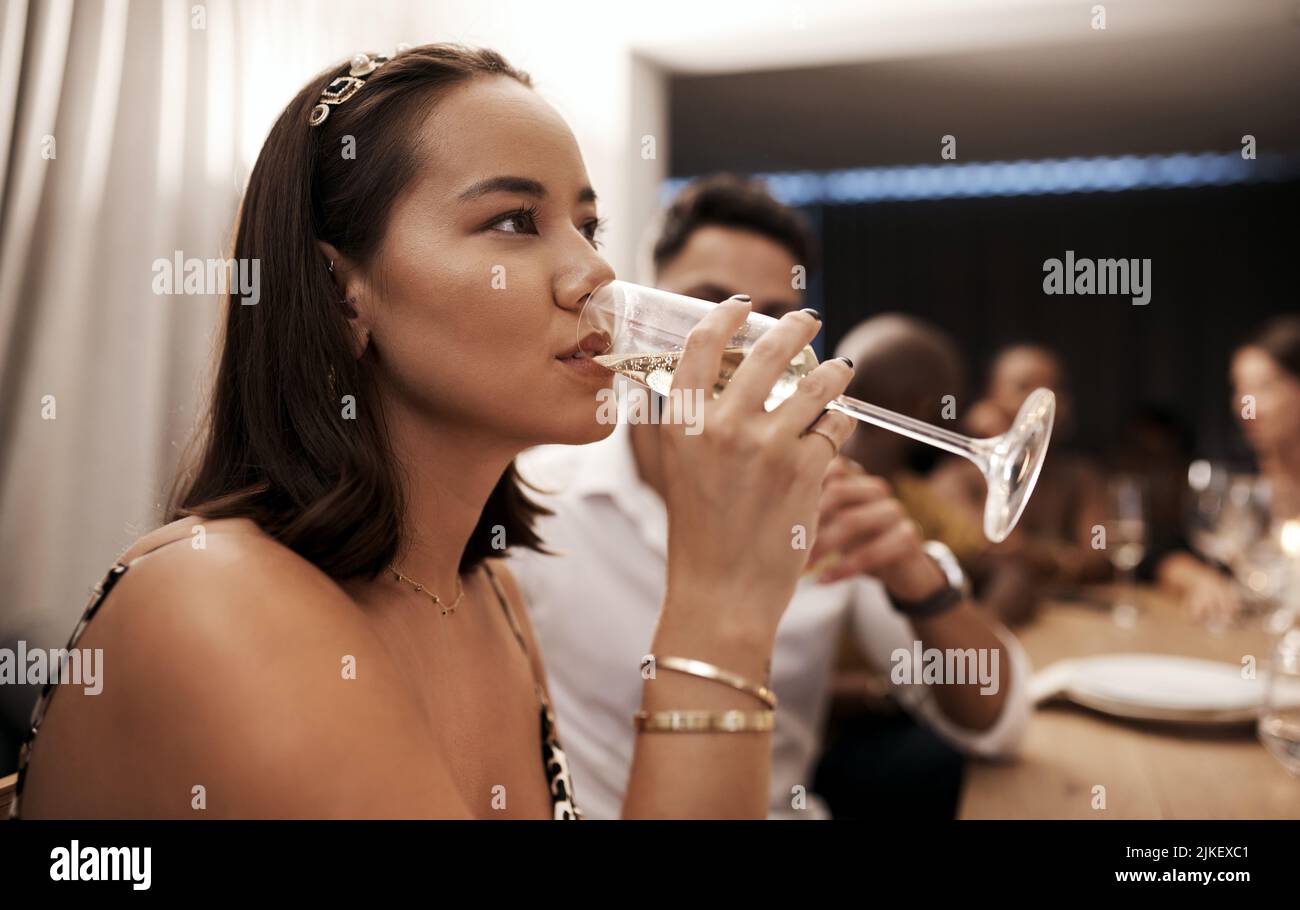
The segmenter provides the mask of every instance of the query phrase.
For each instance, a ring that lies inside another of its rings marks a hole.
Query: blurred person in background
[[[1254,456],[1260,478],[1268,485],[1271,517],[1274,525],[1300,516],[1300,315],[1285,315],[1267,322],[1234,351],[1230,366],[1230,381],[1234,393],[1231,405]],[[1244,607],[1241,588],[1222,566],[1213,565],[1188,550],[1178,550],[1163,557],[1156,570],[1161,586],[1181,599],[1198,618],[1219,622],[1238,616]]]
[[[771,684],[781,697],[774,736],[769,818],[876,817],[893,810],[926,817],[952,817],[960,781],[960,758],[951,747],[977,756],[1006,756],[1018,750],[1028,714],[1027,661],[1015,637],[980,613],[954,588],[961,571],[950,558],[942,566],[926,552],[913,524],[884,481],[839,457],[825,476],[816,541],[810,541],[809,567],[836,551],[843,557],[822,576],[803,576],[777,633]],[[586,812],[596,818],[616,815],[626,787],[635,739],[625,717],[635,708],[642,681],[638,668],[651,643],[662,590],[667,519],[661,498],[668,478],[657,425],[621,422],[607,439],[588,447],[548,446],[523,454],[520,472],[535,486],[554,492],[543,500],[554,516],[542,519],[538,529],[563,557],[521,551],[510,558],[550,668],[553,695],[566,720],[566,747]],[[653,250],[659,288],[717,302],[741,291],[752,296],[754,311],[776,316],[803,308],[803,292],[791,280],[797,266],[812,266],[814,240],[800,215],[773,200],[760,184],[724,175],[696,181],[668,209]],[[896,696],[923,724],[869,731],[831,747],[817,772],[838,646],[846,629],[877,672],[888,675],[896,648],[910,650],[918,639],[928,648],[984,649],[999,654],[999,688],[984,695],[971,685],[893,686]],[[627,395],[652,394],[629,384]]]
[[[1284,520],[1300,515],[1300,315],[1288,315],[1269,321],[1235,351],[1231,365],[1231,379],[1234,391],[1233,407],[1256,460],[1260,476],[1270,485],[1272,510],[1275,519]],[[1245,406],[1246,395],[1253,398],[1253,410]]]
[[[867,473],[887,479],[911,517],[920,524],[924,537],[941,541],[952,550],[972,580],[979,605],[1006,622],[1016,622],[1032,614],[1038,599],[1034,576],[1019,559],[1000,556],[985,538],[981,519],[964,508],[954,508],[946,495],[931,484],[930,473],[950,457],[936,448],[866,423],[860,423],[842,453],[862,466]],[[934,325],[903,314],[881,314],[856,325],[839,343],[835,352],[854,361],[856,371],[846,394],[935,425],[951,424],[955,418],[956,403],[964,399],[965,371],[962,355],[953,340]]]
[[[1109,474],[1138,480],[1143,494],[1147,537],[1146,555],[1136,570],[1136,579],[1147,582],[1154,580],[1157,568],[1166,556],[1189,547],[1186,525],[1191,504],[1189,500],[1188,471],[1195,454],[1195,434],[1189,423],[1174,408],[1147,402],[1136,408],[1124,422],[1106,462]]]
[[[1056,394],[1056,416],[1051,445],[1034,490],[1015,531],[1004,542],[992,546],[989,551],[999,559],[1016,561],[1043,585],[1067,587],[1110,579],[1113,570],[1105,551],[1092,547],[1093,528],[1107,521],[1104,474],[1087,458],[1066,449],[1072,418],[1072,398],[1064,366],[1054,353],[1038,345],[1016,345],[1004,349],[994,358],[985,395],[969,409],[965,421],[966,432],[981,438],[1006,433],[1027,396],[1036,388],[1048,388]],[[980,471],[964,459],[948,459],[934,472],[934,486],[978,522],[984,507],[986,484]]]

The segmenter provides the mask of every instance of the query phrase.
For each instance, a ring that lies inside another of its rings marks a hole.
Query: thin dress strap
[[[544,767],[553,806],[553,818],[559,820],[581,820],[583,816],[574,799],[574,793],[567,757],[558,739],[554,715],[543,685],[531,658],[522,631],[513,614],[508,601],[491,567],[484,561],[483,566],[516,639],[524,653],[534,677],[534,687],[541,706],[541,736]]]
[[[68,653],[76,648],[89,623],[96,615],[115,586],[131,566],[146,556],[170,545],[190,538],[178,537],[163,542],[130,560],[124,562],[125,555],[131,550],[130,546],[120,554],[101,581],[91,590],[85,607],[64,649]],[[44,685],[31,714],[31,719],[23,738],[19,753],[16,788],[9,812],[9,819],[16,820],[21,817],[20,803],[32,750],[55,691],[55,683],[47,681]]]
[[[35,741],[42,725],[57,684],[51,678],[46,681],[32,711],[29,726],[25,732],[19,752],[16,787],[7,818],[14,820],[21,818],[21,801],[30,758]],[[129,564],[115,562],[105,576],[91,591],[85,608],[64,649],[66,653],[76,648],[89,623],[117,583],[129,568]],[[63,679],[61,669],[58,679]]]
[[[490,566],[484,561],[483,566],[513,633],[525,655],[529,660],[530,670],[534,667],[521,629],[514,617],[512,609],[509,607],[508,600]],[[534,672],[535,682],[540,688],[540,680],[536,680],[536,676]]]

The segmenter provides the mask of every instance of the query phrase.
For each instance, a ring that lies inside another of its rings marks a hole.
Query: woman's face
[[[1285,370],[1265,351],[1255,347],[1244,347],[1236,353],[1231,363],[1231,375],[1235,397],[1233,408],[1251,446],[1257,450],[1272,449],[1300,438],[1300,381]],[[1248,395],[1254,398],[1253,417],[1242,398]]]
[[[597,391],[611,386],[612,374],[592,364],[558,359],[577,345],[576,327],[582,298],[614,274],[596,249],[597,207],[581,155],[567,124],[535,92],[507,77],[478,77],[446,93],[421,128],[422,172],[395,203],[380,251],[362,279],[361,311],[387,392],[407,410],[514,440],[522,447],[542,442],[585,443],[604,437],[613,428],[597,423]],[[360,147],[355,166],[365,166],[365,153]]]

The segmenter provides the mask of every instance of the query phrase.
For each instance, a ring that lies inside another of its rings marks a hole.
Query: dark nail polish
[[[815,320],[821,321],[821,317],[817,310],[813,308],[805,308],[799,311],[806,314],[812,316]]]
[[[837,359],[844,361],[852,370],[853,367],[853,361],[849,357],[845,356],[839,356]]]

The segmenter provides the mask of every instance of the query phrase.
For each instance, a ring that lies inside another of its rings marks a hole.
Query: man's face
[[[989,397],[1009,421],[1015,416],[1031,392],[1038,388],[1048,388],[1056,394],[1056,423],[1065,427],[1072,415],[1072,402],[1064,375],[1056,359],[1046,352],[1030,347],[1020,347],[1004,353],[997,362],[990,385]]]
[[[664,290],[714,302],[720,302],[735,294],[749,294],[752,299],[752,310],[776,318],[803,307],[804,292],[793,287],[797,263],[792,253],[779,243],[751,230],[707,224],[692,232],[680,253],[661,267],[656,279],[657,286]]]

